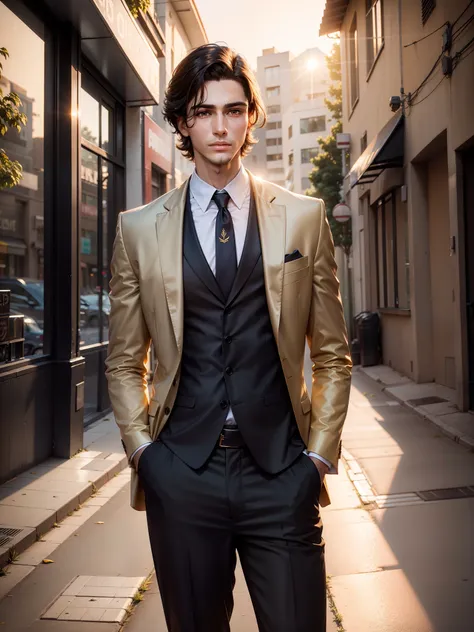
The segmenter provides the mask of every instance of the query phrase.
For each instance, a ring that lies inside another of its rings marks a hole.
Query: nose
[[[220,136],[225,136],[227,133],[226,123],[224,114],[221,112],[217,112],[214,118],[214,125],[213,134]]]

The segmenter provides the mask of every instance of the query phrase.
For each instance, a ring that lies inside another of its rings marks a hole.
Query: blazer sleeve
[[[312,363],[311,424],[307,449],[323,457],[336,468],[340,454],[340,439],[349,401],[352,365],[348,345],[346,328],[336,272],[333,240],[326,214],[324,203],[320,199],[320,218],[319,237],[313,264],[313,279],[310,316],[308,323],[307,336]]]
[[[151,339],[143,314],[141,305],[139,281],[128,256],[123,233],[123,214],[119,214],[111,264],[109,335],[108,356],[106,360],[106,371],[109,393],[116,421],[120,430],[124,449],[129,456],[140,446],[152,440],[149,433],[148,412],[148,399],[146,373],[146,361]]]

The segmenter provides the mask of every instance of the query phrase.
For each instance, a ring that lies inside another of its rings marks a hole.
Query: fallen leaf
[[[42,560],[42,563],[45,564],[49,564],[54,563],[54,560],[46,558]]]

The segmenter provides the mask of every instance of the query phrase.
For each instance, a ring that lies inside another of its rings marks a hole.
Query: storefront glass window
[[[6,47],[9,57],[0,60],[3,66],[0,88],[4,96],[15,92],[21,100],[20,111],[26,115],[26,123],[19,132],[11,127],[1,139],[1,147],[11,161],[17,161],[22,167],[21,182],[15,187],[2,186],[0,180],[0,289],[8,289],[11,293],[11,313],[25,316],[24,355],[41,355],[48,352],[48,326],[45,315],[45,296],[50,288],[45,287],[44,200],[44,96],[45,74],[45,42],[0,1],[1,47]],[[9,358],[0,351],[0,362],[19,358],[18,354]],[[4,350],[9,335],[8,331],[0,341],[0,345]]]
[[[81,136],[86,140],[96,145],[99,145],[100,139],[100,105],[98,101],[83,89],[81,90],[80,105],[81,127]]]
[[[100,334],[99,289],[98,234],[99,172],[99,158],[87,149],[81,148],[81,178],[82,198],[80,216],[80,269],[81,291],[80,303],[81,315],[81,345],[86,346],[100,342]]]

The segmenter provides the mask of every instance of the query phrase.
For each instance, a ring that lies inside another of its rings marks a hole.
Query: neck
[[[205,182],[217,189],[224,189],[237,175],[241,167],[241,159],[239,154],[230,162],[224,165],[215,165],[206,161],[200,160],[198,156],[195,157],[195,166],[197,175]]]

